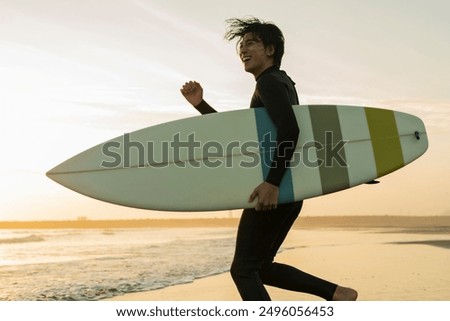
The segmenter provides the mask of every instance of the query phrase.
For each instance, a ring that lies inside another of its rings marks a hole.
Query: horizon
[[[238,213],[234,213],[233,216],[224,216],[220,215],[214,216],[199,216],[185,217],[179,216],[143,217],[139,218],[135,217],[128,218],[124,217],[120,218],[101,218],[79,217],[60,219],[23,220],[18,220],[0,221],[0,226],[2,223],[41,222],[86,222],[109,221],[141,221],[152,220],[156,221],[161,220],[187,221],[192,220],[235,220],[240,218],[240,209]],[[443,218],[450,217],[450,213],[445,213],[441,215],[410,215],[388,214],[353,215],[329,215],[323,214],[305,215],[301,215],[301,218],[325,218],[336,219],[342,217],[380,217],[403,218],[428,218],[432,217],[437,218]]]
[[[402,216],[450,216],[450,143],[447,138],[450,134],[450,61],[450,23],[447,16],[450,4],[443,0],[412,0],[406,4],[382,0],[370,4],[352,0],[317,2],[284,0],[275,8],[269,0],[241,2],[234,0],[221,4],[200,0],[183,3],[178,1],[122,0],[111,3],[95,0],[87,5],[74,1],[67,5],[54,0],[44,2],[4,0],[0,14],[0,63],[1,107],[0,130],[4,137],[0,170],[0,221],[19,220],[66,220],[82,216],[105,220],[229,216],[230,211],[185,213],[170,213],[133,209],[101,202],[70,191],[47,178],[45,173],[59,163],[101,142],[148,126],[197,115],[180,94],[179,89],[186,81],[197,80],[203,85],[206,100],[220,112],[247,108],[254,89],[254,78],[245,73],[236,53],[235,44],[223,41],[227,18],[251,15],[278,24],[286,39],[286,49],[281,68],[296,82],[301,104],[333,104],[366,106],[392,109],[419,116],[426,125],[430,146],[427,152],[415,162],[381,179],[379,185],[365,185],[306,201],[301,216],[335,216],[384,215],[395,212]]]
[[[52,219],[30,220],[16,220],[0,221],[0,227],[8,224],[21,223],[40,223],[55,222],[59,223],[70,222],[80,223],[105,222],[121,222],[156,221],[194,221],[232,220],[240,220],[240,212],[232,216],[224,216],[220,215],[214,216],[199,216],[185,217],[177,216],[145,217],[137,218],[139,217],[124,218],[126,217],[118,218],[91,218],[82,216],[78,217],[62,219]],[[303,215],[299,216],[299,219],[326,219],[335,220],[341,218],[378,218],[407,219],[421,219],[428,218],[445,219],[450,218],[450,213],[439,215],[410,215],[388,214],[354,215],[325,215],[327,214]]]
[[[135,229],[156,228],[160,229],[181,228],[236,228],[239,222],[239,217],[189,218],[186,219],[176,218],[121,219],[117,220],[105,219],[91,220],[85,217],[83,217],[73,220],[58,220],[26,221],[4,221],[0,222],[0,231],[20,230],[29,232],[29,230],[63,230],[67,229],[86,230],[96,230]],[[447,231],[450,227],[450,216],[415,216],[381,215],[371,215],[369,216],[303,216],[298,218],[292,227],[296,229],[323,228],[331,228],[335,229],[344,228],[385,228],[412,229],[416,231]],[[0,238],[0,243],[5,240]]]

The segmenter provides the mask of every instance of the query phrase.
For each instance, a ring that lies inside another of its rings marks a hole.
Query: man
[[[270,300],[270,296],[265,288],[264,284],[289,290],[313,294],[328,300],[356,300],[358,294],[355,290],[339,286],[306,273],[290,266],[274,262],[274,258],[286,236],[299,214],[302,207],[302,201],[286,204],[278,204],[279,185],[293,155],[299,134],[299,130],[292,105],[299,104],[295,84],[285,72],[280,70],[281,61],[284,53],[284,38],[280,29],[272,23],[263,22],[256,18],[232,19],[226,21],[230,24],[224,38],[230,41],[238,37],[239,55],[244,65],[244,69],[255,77],[256,87],[249,107],[265,107],[277,130],[277,140],[270,170],[264,181],[253,190],[249,197],[250,204],[256,200],[255,208],[244,209],[240,221],[237,236],[235,253],[230,272],[243,300]],[[203,90],[200,84],[194,81],[189,81],[181,89],[181,94],[202,114],[217,112],[203,100]]]

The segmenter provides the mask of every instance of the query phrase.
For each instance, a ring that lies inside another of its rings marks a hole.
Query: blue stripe
[[[273,154],[276,148],[276,142],[277,130],[265,108],[253,108],[255,111],[256,124],[258,136],[260,157],[263,181],[267,178],[269,172],[271,167]],[[279,203],[288,203],[294,201],[294,196],[292,178],[291,169],[288,167],[283,177],[279,187]]]

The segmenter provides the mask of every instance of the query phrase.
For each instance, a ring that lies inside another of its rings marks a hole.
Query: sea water
[[[0,230],[0,300],[98,300],[126,293],[151,290],[188,282],[204,277],[225,272],[229,269],[234,249],[236,229],[229,228],[143,228],[141,229],[113,229],[109,230],[83,229],[25,230]]]

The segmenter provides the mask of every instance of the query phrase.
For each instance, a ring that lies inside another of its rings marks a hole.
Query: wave
[[[10,238],[4,239],[0,239],[0,244],[15,244],[22,243],[37,242],[41,242],[45,240],[43,238],[33,234],[34,235],[29,235],[24,237]]]

